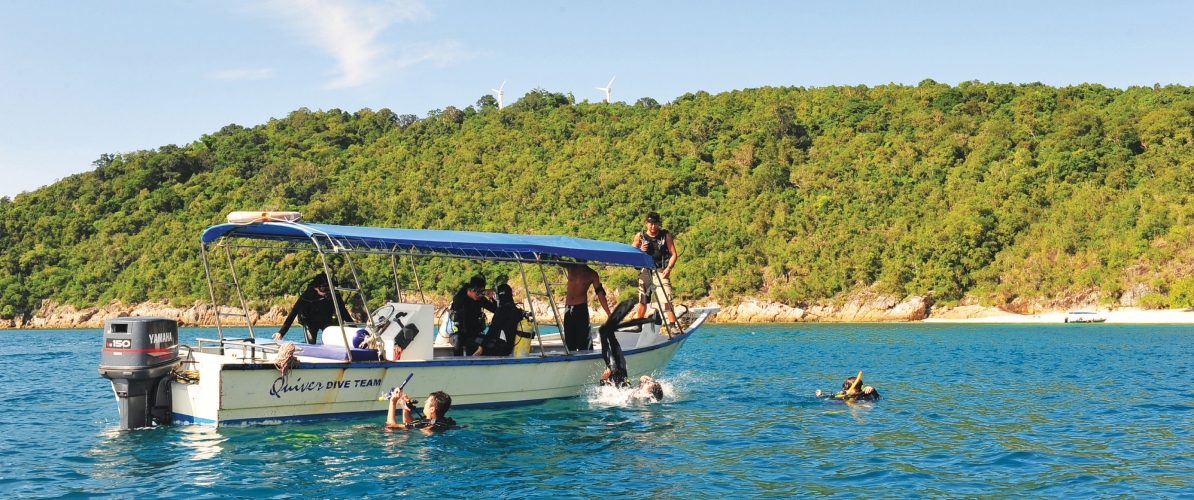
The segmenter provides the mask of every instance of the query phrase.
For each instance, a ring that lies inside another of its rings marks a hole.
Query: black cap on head
[[[310,281],[309,287],[314,288],[328,285],[328,281],[325,274],[319,274]]]
[[[471,278],[468,284],[468,288],[473,289],[477,289],[484,290],[486,287],[486,279],[480,275],[476,275]]]
[[[660,215],[657,212],[651,211],[646,214],[646,219],[645,217],[646,222],[655,223],[661,223]]]

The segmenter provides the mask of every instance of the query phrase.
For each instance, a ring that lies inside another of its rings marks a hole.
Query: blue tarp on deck
[[[201,240],[204,244],[211,243],[222,237],[242,238],[311,243],[313,239],[324,245],[328,238],[356,247],[365,246],[372,248],[447,254],[478,259],[515,258],[534,261],[536,254],[588,260],[600,263],[642,267],[654,267],[651,256],[628,244],[555,235],[524,235],[463,231],[385,228],[298,223],[265,222],[245,225],[237,224],[222,224],[210,227],[202,235]]]

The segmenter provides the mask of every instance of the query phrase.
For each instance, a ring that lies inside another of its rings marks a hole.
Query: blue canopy
[[[301,223],[264,222],[245,225],[228,223],[213,226],[202,232],[201,241],[205,244],[211,243],[222,237],[240,238],[326,244],[332,242],[349,250],[392,250],[442,254],[483,260],[506,259],[536,260],[536,253],[541,259],[556,260],[553,256],[587,260],[607,264],[654,268],[654,264],[650,256],[633,246],[621,243],[553,235],[524,235],[463,231],[384,228]]]

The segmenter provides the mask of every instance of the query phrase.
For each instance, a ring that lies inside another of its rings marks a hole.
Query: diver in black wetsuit
[[[625,358],[615,333],[622,321],[636,305],[636,301],[632,299],[621,302],[614,309],[606,321],[599,329],[599,334],[602,346],[602,353],[607,367],[601,377],[602,384],[622,388],[631,387],[628,378],[628,371]]]
[[[282,326],[272,337],[276,340],[281,340],[288,331],[295,319],[304,327],[304,339],[307,344],[316,344],[319,332],[330,326],[338,326],[339,322],[326,276],[322,274],[317,276],[310,281],[306,290],[299,296]],[[340,319],[350,321],[352,317],[346,308],[342,297],[336,291],[336,298],[339,305]]]
[[[513,299],[513,290],[507,283],[496,286],[497,309],[494,313],[486,337],[477,340],[480,345],[473,356],[509,356],[520,333],[518,329],[520,322],[527,317],[525,311],[517,306]]]
[[[451,318],[458,334],[457,341],[454,347],[454,356],[461,356],[472,354],[480,347],[479,341],[485,332],[485,319],[481,309],[497,312],[497,305],[489,298],[495,295],[493,291],[485,289],[486,281],[484,277],[478,275],[471,278],[469,282],[465,283],[453,298],[450,306]]]

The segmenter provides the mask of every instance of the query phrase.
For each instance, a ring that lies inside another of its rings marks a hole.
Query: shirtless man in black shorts
[[[565,343],[569,351],[586,350],[591,348],[589,337],[590,333],[588,302],[588,289],[592,285],[602,307],[608,316],[612,312],[607,302],[606,294],[597,272],[586,265],[583,260],[574,264],[562,264],[567,273],[566,298],[566,307],[564,321],[564,335]]]

